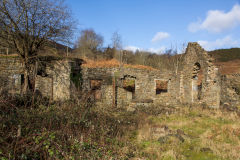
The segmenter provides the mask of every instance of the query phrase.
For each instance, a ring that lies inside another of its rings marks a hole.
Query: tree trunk
[[[29,73],[27,69],[25,67],[24,76],[24,82],[23,86],[22,95],[26,94],[29,88],[29,82],[28,84],[29,77]]]

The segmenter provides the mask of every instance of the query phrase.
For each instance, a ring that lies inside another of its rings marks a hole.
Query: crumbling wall
[[[49,78],[47,81],[40,81],[43,83],[50,83],[51,89],[50,93],[52,93],[52,100],[56,101],[70,99],[70,80],[71,66],[68,60],[55,60],[53,61],[47,65],[47,69],[46,72]],[[48,96],[48,94],[47,94],[43,96]],[[42,91],[42,93],[46,93],[44,92]]]
[[[52,89],[53,79],[51,77],[47,77],[37,76],[35,82],[35,89],[38,95],[39,93],[40,95],[45,97],[52,98],[53,96],[53,87]]]
[[[19,94],[21,91],[21,84],[23,83],[21,80],[21,79],[23,75],[23,67],[18,57],[0,57],[0,91],[6,90],[5,91],[8,93],[14,94],[17,93]]]
[[[35,89],[39,91],[42,95],[50,98],[56,101],[70,99],[72,93],[71,84],[85,92],[93,91],[95,97],[98,101],[107,105],[120,106],[125,106],[132,103],[157,103],[165,105],[169,104],[174,105],[178,103],[197,104],[206,104],[208,107],[217,108],[222,104],[227,103],[234,105],[239,105],[240,81],[239,74],[233,75],[220,75],[218,68],[213,64],[213,60],[204,49],[196,43],[189,43],[186,52],[183,56],[183,61],[180,68],[177,72],[158,70],[152,70],[128,67],[124,66],[111,68],[96,68],[80,67],[82,62],[74,60],[55,58],[57,57],[44,57],[40,60],[44,64],[36,77],[35,85]],[[23,67],[18,57],[0,57],[0,89],[7,88],[8,93],[20,93],[22,84],[24,79],[23,74]],[[91,81],[98,81],[102,84],[97,88],[91,87]],[[129,86],[125,84],[130,79]]]
[[[176,100],[173,98],[171,92],[174,92],[170,79],[171,75],[166,72],[161,72],[158,70],[151,70],[132,68],[124,68],[126,67],[118,68],[91,68],[83,67],[82,69],[83,83],[83,87],[85,91],[91,90],[90,81],[93,80],[102,80],[102,86],[101,91],[103,99],[102,103],[105,103],[120,106],[125,106],[133,102],[135,103],[150,102],[155,102],[153,101],[160,102],[170,103]],[[156,79],[160,79],[165,81],[169,81],[167,94],[162,94],[156,95]],[[134,80],[134,90],[128,90],[124,84],[124,80],[130,79]]]
[[[36,76],[35,81],[35,89],[40,92],[41,95],[47,97],[51,98],[53,100],[62,100],[69,99],[70,97],[70,80],[71,66],[68,60],[63,60],[51,58],[44,57],[42,60],[41,57],[39,63],[43,62],[44,63],[46,64],[44,71],[46,73],[40,73],[42,74]],[[24,69],[19,57],[15,56],[17,57],[0,57],[0,88],[1,90],[5,89],[9,95],[9,93],[11,93],[15,94],[16,93],[20,94],[21,92],[22,86],[24,79]]]
[[[178,77],[177,77],[173,75],[172,74],[170,78],[162,79],[159,80],[163,81],[167,82],[167,92],[163,92],[159,94],[156,94],[155,96],[155,100],[154,98],[155,103],[163,105],[175,105],[179,103],[179,100],[177,98],[179,94],[179,81]],[[155,82],[155,91],[156,89],[156,84]]]
[[[191,104],[198,103],[203,103],[210,107],[214,108],[218,108],[220,104],[220,93],[221,89],[220,82],[220,75],[218,69],[212,62],[213,60],[204,49],[202,49],[200,45],[196,43],[189,43],[186,52],[184,56],[184,65],[182,70],[179,75],[180,79],[179,81],[180,85],[179,91],[180,90],[179,98],[182,103],[187,103]],[[201,68],[202,72],[200,76],[199,71]],[[199,70],[197,69],[195,68],[199,68]]]
[[[221,87],[222,85],[221,94],[221,105],[228,104],[226,105],[233,106],[239,106],[240,104],[240,73],[236,74],[228,75],[222,75],[221,78]]]

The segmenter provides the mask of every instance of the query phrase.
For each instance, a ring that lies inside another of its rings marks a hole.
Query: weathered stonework
[[[239,102],[239,95],[235,86],[232,90],[230,86],[240,84],[236,79],[236,75],[234,84],[233,79],[228,76],[223,79],[220,74],[218,68],[213,64],[213,60],[205,50],[197,43],[189,43],[186,52],[183,56],[183,61],[177,73],[168,71],[151,70],[119,67],[111,68],[83,68],[82,72],[83,76],[83,85],[85,90],[91,90],[89,83],[89,79],[100,79],[104,82],[101,89],[101,93],[105,102],[109,105],[111,102],[118,106],[125,106],[134,103],[147,103],[151,102],[164,105],[174,105],[178,103],[187,104],[202,104],[212,108],[219,108],[225,101],[235,105]],[[129,91],[123,87],[123,80],[128,77],[135,79],[134,89],[135,88],[134,92]],[[159,94],[156,94],[156,81],[164,81],[168,84],[167,88],[167,92],[163,92]],[[114,79],[115,82],[111,81]]]
[[[35,86],[35,90],[44,96],[56,101],[69,99],[73,96],[75,88],[84,92],[91,93],[97,102],[109,106],[121,107],[124,106],[156,104],[167,105],[175,105],[180,103],[185,104],[201,104],[213,108],[219,108],[222,104],[235,105],[239,105],[240,99],[240,74],[225,75],[221,75],[218,69],[214,64],[212,59],[207,52],[196,43],[189,43],[185,54],[182,55],[183,60],[178,68],[177,72],[169,71],[164,71],[152,69],[145,69],[133,68],[125,66],[100,68],[100,67],[90,68],[92,67],[81,66],[82,60],[76,59],[42,58],[42,62],[47,62],[41,71],[36,77]],[[23,81],[23,68],[18,58],[6,58],[0,58],[0,91],[7,86],[8,88],[8,93],[20,93]]]
[[[180,82],[179,98],[182,103],[204,103],[208,106],[214,108],[218,108],[220,104],[220,93],[221,89],[220,82],[220,75],[218,71],[218,69],[212,62],[213,60],[204,49],[200,48],[202,47],[196,43],[189,43],[184,58],[182,71],[180,71],[180,75],[177,76],[180,77]]]
[[[23,67],[19,59],[15,57],[4,57],[0,58],[0,91],[3,90],[8,90],[8,92],[13,94],[22,92],[21,91],[21,75],[23,75]]]
[[[239,106],[240,104],[240,74],[232,74],[230,75],[222,75],[221,78],[221,96],[220,101],[221,105],[227,104],[228,105]]]
[[[55,60],[52,62],[47,66],[46,67],[46,72],[47,76],[45,77],[39,76],[39,74],[36,78],[36,80],[35,89],[40,92],[43,96],[46,96],[50,98],[55,101],[70,99],[70,80],[71,66],[68,60]]]
[[[171,75],[167,73],[160,72],[157,70],[150,70],[130,68],[88,68],[84,67],[82,70],[83,80],[83,84],[84,90],[91,90],[90,84],[89,80],[102,80],[102,84],[101,93],[104,100],[103,102],[109,105],[110,104],[120,106],[124,106],[129,104],[133,102],[135,103],[152,102],[160,102],[172,104],[174,102],[176,102],[175,99],[170,99],[171,95],[174,90],[171,84],[170,79]],[[156,95],[156,84],[155,80],[159,79],[169,81],[169,87],[167,93],[161,94]],[[130,78],[134,81],[134,92],[129,91],[123,87],[123,82],[126,78]]]
[[[37,93],[49,98],[52,100],[56,101],[70,99],[70,95],[71,91],[70,86],[70,75],[72,66],[74,61],[70,60],[56,58],[50,57],[45,57],[42,59],[38,63],[44,62],[45,66],[41,72],[36,75],[35,80],[35,84],[34,88]],[[20,94],[22,90],[23,81],[24,77],[24,71],[23,66],[18,57],[0,57],[0,79],[2,80],[0,84],[0,91],[6,89],[9,93]]]

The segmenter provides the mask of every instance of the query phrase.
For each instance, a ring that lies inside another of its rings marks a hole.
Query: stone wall
[[[81,67],[82,60],[72,59],[64,59],[53,57],[42,57],[41,61],[44,65],[40,75],[39,72],[36,78],[35,89],[39,91],[42,95],[50,98],[56,101],[70,99],[72,94],[76,94],[71,87],[72,81],[77,85],[81,84],[81,91],[89,93],[93,91],[94,95],[98,102],[108,105],[119,106],[125,106],[134,103],[142,104],[145,103],[152,103],[166,105],[175,105],[179,103],[188,104],[203,104],[209,107],[218,108],[221,104],[228,103],[234,105],[239,105],[240,81],[239,74],[233,75],[220,75],[218,68],[213,64],[213,60],[205,50],[201,48],[201,46],[196,43],[189,43],[185,54],[183,54],[183,60],[177,72],[169,71],[143,69],[128,67],[102,68],[93,68]],[[0,57],[0,90],[7,88],[8,93],[20,93],[23,80],[23,67],[17,57]],[[163,81],[167,86],[165,90],[158,95],[158,89],[157,82]],[[101,83],[101,86],[97,88],[91,87],[91,81],[96,81]],[[129,80],[134,83],[126,87],[125,83]]]
[[[35,84],[35,88],[38,93],[39,94],[46,97],[51,98],[53,97],[52,82],[53,82],[51,77],[47,77],[37,76],[36,79]]]
[[[21,78],[23,74],[23,67],[20,61],[17,57],[0,57],[0,91],[3,90],[5,90],[12,94],[19,93],[21,92]]]
[[[36,76],[35,83],[35,89],[40,92],[41,95],[47,97],[52,98],[50,99],[58,101],[61,100],[70,99],[70,77],[72,61],[70,60],[65,60],[57,58],[53,58],[45,57],[42,60],[40,57],[40,62],[38,63],[43,63],[45,64],[43,69],[44,73],[41,74]],[[1,90],[5,89],[10,93],[16,93],[20,94],[23,82],[24,77],[23,70],[23,66],[18,57],[0,57],[0,88]]]
[[[180,86],[179,77],[173,73],[171,74],[169,74],[169,78],[161,79],[159,80],[164,80],[168,82],[168,91],[166,92],[164,92],[160,94],[156,95],[155,102],[162,105],[175,105],[179,103],[179,90]]]
[[[240,73],[238,74],[226,75],[222,75],[221,78],[221,87],[222,85],[221,92],[221,97],[220,101],[222,105],[227,104],[233,106],[239,106],[240,104]]]
[[[46,67],[46,73],[44,74],[48,75],[44,77],[39,75],[36,77],[35,88],[35,89],[39,91],[43,96],[48,97],[55,101],[59,101],[63,100],[70,99],[70,80],[71,66],[69,62],[65,60],[55,60],[53,61],[48,63]]]
[[[180,85],[179,92],[179,98],[182,103],[194,104],[195,103],[203,103],[210,107],[214,108],[218,108],[220,104],[220,94],[221,88],[220,84],[221,80],[220,79],[220,75],[218,69],[212,62],[213,60],[204,49],[200,48],[202,47],[196,43],[189,43],[186,52],[184,56],[183,66],[182,70],[178,76],[180,78],[179,81]]]
[[[170,77],[172,75],[166,72],[161,72],[158,70],[151,70],[131,68],[90,68],[82,67],[83,85],[83,90],[87,91],[91,90],[90,80],[102,80],[102,84],[101,91],[103,99],[103,102],[109,105],[114,103],[114,99],[117,106],[123,106],[129,104],[133,102],[137,103],[138,102],[145,102],[143,101],[149,102],[151,101],[160,103],[161,102],[167,103],[171,103],[175,102],[175,98],[170,95],[175,95],[174,92],[175,89],[172,85]],[[164,94],[160,94],[156,95],[156,84],[155,80],[160,80],[169,81],[168,86],[168,91]],[[131,79],[135,80],[135,91],[133,92],[126,90],[123,86],[123,82],[126,77],[131,77]]]
[[[53,61],[51,66],[48,67],[47,72],[52,78],[52,95],[53,95],[52,99],[55,101],[70,99],[70,80],[71,66],[68,60],[56,60],[58,61]]]

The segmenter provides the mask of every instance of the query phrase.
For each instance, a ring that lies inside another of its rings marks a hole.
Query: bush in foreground
[[[25,105],[19,100],[13,99],[1,99],[0,112],[0,159],[77,159],[123,159],[127,156],[123,154],[122,149],[128,142],[124,140],[124,134],[131,130],[132,126],[137,126],[136,116],[125,115],[118,109],[112,109],[104,110],[94,107],[94,102],[89,99],[84,100],[78,105],[75,101],[70,101],[59,104],[52,104],[44,105],[40,104],[36,105]],[[114,115],[114,113],[118,113],[118,115]]]

